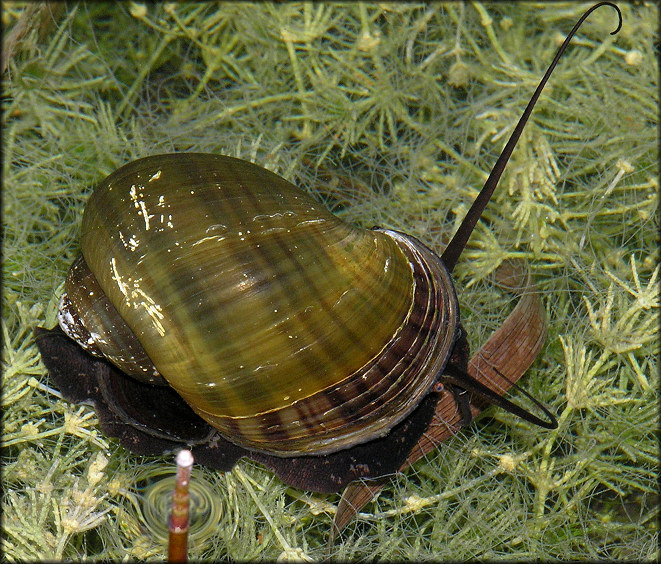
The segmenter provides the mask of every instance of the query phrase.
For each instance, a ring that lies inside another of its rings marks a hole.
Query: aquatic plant
[[[124,162],[153,153],[179,150],[219,152],[255,160],[312,191],[345,219],[366,227],[377,224],[404,230],[441,249],[474,196],[559,42],[586,6],[567,4],[243,4],[91,4],[73,6],[52,16],[45,7],[19,19],[32,4],[9,4],[3,15],[12,38],[4,80],[3,121],[4,240],[3,255],[3,551],[8,559],[163,558],[166,545],[145,515],[150,486],[172,468],[171,458],[140,459],[101,436],[93,410],[64,402],[50,386],[32,338],[33,326],[53,326],[60,281],[75,254],[82,207],[94,184]],[[657,7],[623,4],[624,28],[611,39],[613,19],[608,10],[595,13],[572,46],[545,93],[506,174],[506,185],[487,212],[487,224],[478,228],[457,274],[464,322],[474,349],[500,324],[511,299],[494,288],[489,275],[505,257],[526,258],[545,294],[551,330],[543,353],[521,384],[560,414],[560,429],[543,433],[501,411],[492,411],[405,475],[398,476],[349,528],[333,555],[338,558],[428,559],[495,558],[658,559],[658,446],[653,433],[658,427],[658,188],[657,141],[658,73],[653,46]],[[256,464],[244,463],[225,475],[199,469],[193,475],[215,494],[213,511],[191,557],[236,559],[315,558],[322,556],[336,498],[289,489]]]

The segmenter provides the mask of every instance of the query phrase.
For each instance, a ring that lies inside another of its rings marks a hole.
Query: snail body
[[[208,154],[180,153],[147,157],[125,165],[101,182],[89,199],[83,217],[80,258],[71,266],[58,316],[62,330],[93,354],[107,358],[127,375],[145,382],[171,385],[193,410],[233,443],[252,450],[279,455],[325,454],[382,436],[409,414],[429,392],[450,355],[458,328],[458,306],[451,278],[439,257],[414,238],[387,229],[363,230],[346,224],[292,184],[257,165],[234,158]]]
[[[546,417],[544,421],[501,396],[532,362],[531,358],[508,379],[495,362],[491,375],[508,381],[506,387],[468,374],[468,346],[462,327],[451,273],[492,194],[542,90],[574,33],[591,12],[603,5],[614,7],[622,24],[620,10],[610,2],[600,2],[585,12],[566,38],[528,104],[479,195],[440,257],[415,238],[387,229],[360,230],[339,220],[304,192],[278,176],[251,163],[219,155],[188,153],[150,156],[125,165],[104,179],[89,199],[83,218],[80,256],[69,270],[58,316],[62,330],[37,328],[37,341],[46,367],[68,400],[94,402],[103,430],[139,454],[155,454],[189,444],[198,462],[227,471],[244,455],[266,465],[291,486],[332,493],[358,477],[373,478],[395,472],[436,446],[437,430],[449,405],[462,414],[458,427],[471,420],[468,392],[547,429],[558,427],[554,415],[528,395]],[[517,334],[498,357],[516,358]],[[447,387],[455,400],[436,402]]]

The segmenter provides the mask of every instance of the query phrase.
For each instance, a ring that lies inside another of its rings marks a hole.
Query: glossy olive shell
[[[252,450],[285,456],[332,452],[382,436],[411,412],[430,390],[445,365],[455,340],[458,324],[458,306],[450,276],[440,259],[416,239],[390,230],[362,230],[344,223],[307,194],[275,174],[251,163],[224,156],[186,153],[152,156],[129,163],[111,174],[95,189],[84,211],[81,243],[82,257],[73,265],[67,280],[59,321],[67,333],[95,354],[105,356],[126,373],[150,382],[164,378],[196,412],[232,442]]]

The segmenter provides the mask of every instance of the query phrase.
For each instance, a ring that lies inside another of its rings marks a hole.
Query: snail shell
[[[387,229],[363,230],[342,222],[305,193],[275,174],[243,160],[210,154],[183,153],[152,156],[129,163],[108,176],[94,191],[83,214],[81,254],[69,270],[58,318],[63,330],[94,355],[105,357],[128,375],[146,382],[170,385],[202,417],[231,442],[252,450],[282,456],[331,453],[384,435],[420,403],[445,367],[458,333],[459,311],[451,277],[440,258],[415,238]]]

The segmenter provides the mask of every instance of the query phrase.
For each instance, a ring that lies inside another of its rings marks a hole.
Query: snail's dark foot
[[[274,472],[287,484],[301,489],[329,493],[337,492],[353,480],[360,478],[373,478],[396,473],[430,422],[436,405],[437,394],[430,394],[404,421],[397,425],[384,437],[327,455],[319,456],[278,457],[262,453],[249,451],[224,439],[191,409],[172,388],[140,383],[126,376],[112,365],[88,354],[57,327],[51,330],[40,328],[35,329],[36,342],[51,378],[64,397],[74,403],[93,403],[102,431],[106,436],[118,438],[123,446],[135,454],[146,455],[160,455],[190,446],[197,463],[223,471],[229,471],[240,458],[244,456],[262,464]]]
[[[118,438],[123,446],[135,454],[146,455],[159,455],[191,445],[196,459],[208,458],[214,461],[213,467],[226,471],[231,469],[238,459],[247,452],[223,439],[182,400],[172,388],[143,384],[126,376],[109,363],[88,354],[56,327],[52,331],[41,328],[35,329],[36,342],[41,353],[42,359],[55,385],[66,399],[75,403],[93,403],[102,431],[106,436]],[[209,456],[203,450],[213,448],[213,455]]]

